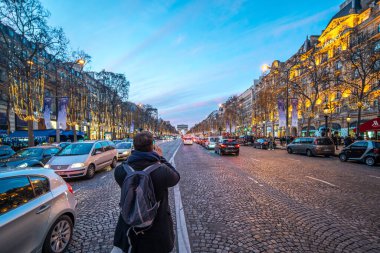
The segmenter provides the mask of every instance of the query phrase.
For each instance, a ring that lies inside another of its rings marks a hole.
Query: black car
[[[0,145],[0,159],[6,159],[10,157],[15,154],[15,152],[11,147],[6,145],[2,145],[1,147]]]
[[[358,141],[346,147],[345,147],[339,155],[339,159],[343,162],[348,161],[358,161],[363,162],[368,165],[373,167],[376,163],[380,162],[380,142],[378,141]]]
[[[269,147],[270,140],[267,138],[262,138],[255,140],[255,142],[253,143],[253,147],[256,148],[264,149],[268,149]],[[273,142],[273,147],[276,148],[276,144],[274,143]]]
[[[21,168],[30,167],[42,167],[48,162],[50,158],[60,151],[59,147],[49,146],[41,146],[35,147],[27,148],[20,150],[13,155],[9,158],[0,160],[0,167],[17,167]]]
[[[239,155],[240,147],[240,145],[233,139],[222,139],[218,141],[215,146],[214,152],[220,155],[229,154],[234,154],[237,156]]]

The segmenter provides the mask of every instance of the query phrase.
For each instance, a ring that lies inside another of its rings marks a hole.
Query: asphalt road
[[[309,157],[298,155],[290,155],[282,150],[269,151],[252,149],[252,147],[241,147],[240,156],[219,156],[197,145],[182,146],[179,141],[160,143],[164,151],[164,156],[170,159],[177,147],[181,145],[174,161],[181,175],[180,190],[192,252],[380,252],[380,167],[371,168],[361,164],[349,163],[341,163],[337,158]],[[68,252],[111,252],[113,235],[119,212],[118,205],[120,193],[113,177],[113,171],[109,168],[97,173],[92,180],[71,180],[78,200],[78,218],[73,239]],[[173,216],[175,216],[173,192],[170,191],[170,200]]]

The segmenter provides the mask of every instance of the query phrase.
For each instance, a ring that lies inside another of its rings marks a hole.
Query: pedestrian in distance
[[[338,140],[338,139],[337,135],[333,135],[332,139],[336,148],[336,150],[339,150],[338,145],[339,145]]]
[[[352,144],[353,142],[353,141],[350,135],[349,134],[346,138],[345,136],[344,143],[345,148],[346,147]]]
[[[274,139],[271,135],[269,138],[269,144],[268,149],[270,150],[274,150]]]
[[[114,239],[114,247],[111,253],[121,252],[130,253],[167,253],[173,250],[174,244],[174,233],[173,224],[168,201],[168,188],[176,185],[180,179],[180,175],[176,170],[162,155],[162,150],[153,144],[153,134],[143,131],[134,137],[134,150],[128,160],[115,168],[115,179],[121,190],[121,210],[115,232]],[[147,220],[142,218],[140,208],[137,212],[137,204],[139,208],[141,201],[132,207],[136,208],[125,208],[130,206],[138,201],[149,200],[148,204],[154,202],[153,208],[148,207],[146,213],[151,219]],[[150,176],[150,180],[146,180],[146,175]],[[136,220],[142,221],[137,225]],[[142,191],[135,190],[142,189]]]

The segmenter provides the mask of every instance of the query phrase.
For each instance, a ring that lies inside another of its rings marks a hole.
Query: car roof
[[[35,149],[42,148],[40,149],[54,148],[58,148],[56,146],[50,145],[44,145],[42,146],[28,147],[24,149]]]
[[[53,176],[57,175],[54,171],[54,170],[42,168],[1,168],[0,171],[0,178],[12,177],[15,176],[32,175],[36,175]]]

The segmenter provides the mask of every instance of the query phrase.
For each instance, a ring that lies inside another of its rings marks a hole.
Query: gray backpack
[[[150,174],[151,173],[161,166],[161,163],[157,163],[148,167],[141,171],[136,171],[126,163],[121,164],[127,173],[127,175],[122,185],[121,192],[121,199],[120,204],[122,217],[128,226],[134,230],[136,234],[141,233],[150,228],[156,216],[160,203],[156,201],[154,189]],[[137,232],[135,228],[139,228]]]

